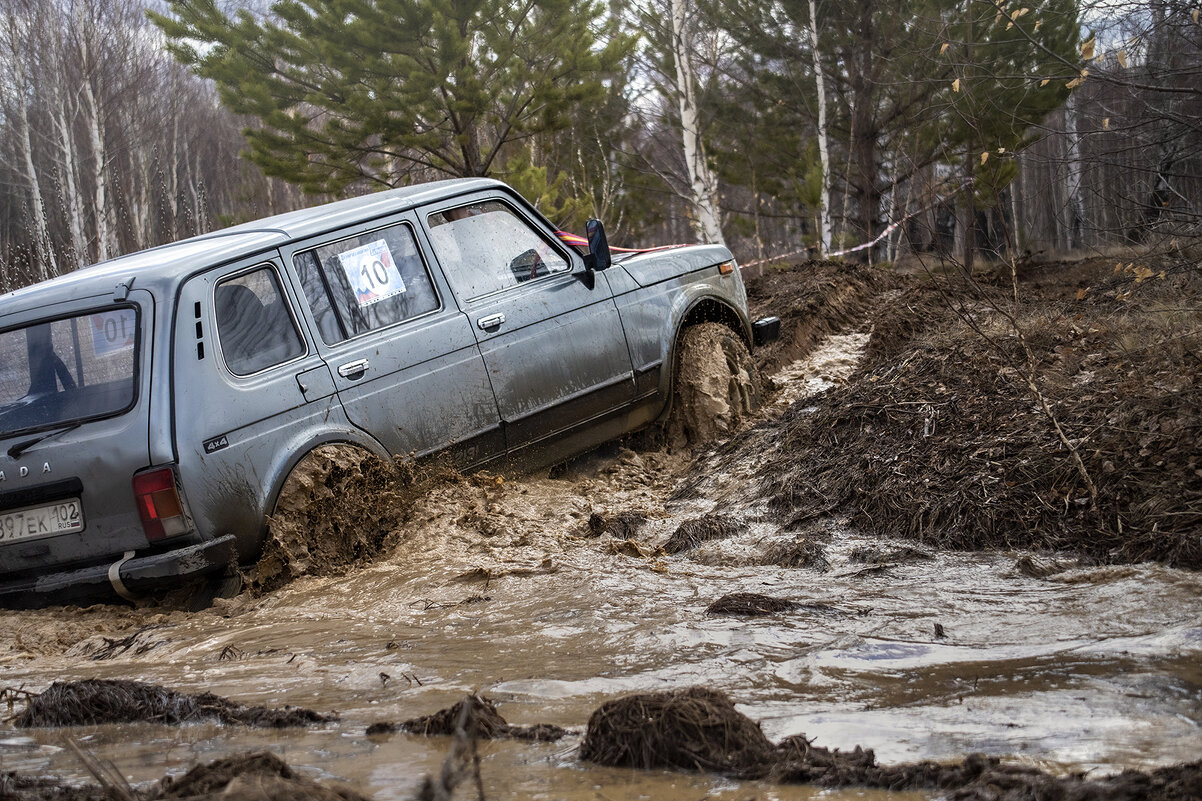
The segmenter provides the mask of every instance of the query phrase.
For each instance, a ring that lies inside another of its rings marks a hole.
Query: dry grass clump
[[[786,599],[776,598],[761,594],[744,592],[727,594],[715,601],[707,607],[706,613],[713,615],[730,615],[754,617],[759,616],[766,616],[792,610],[798,607],[799,603]]]
[[[581,759],[605,765],[650,769],[665,767],[692,770],[739,773],[763,762],[773,748],[757,724],[738,712],[726,694],[701,687],[693,687],[684,690],[631,695],[604,703],[592,713],[580,751]]]
[[[130,680],[90,679],[81,681],[55,682],[45,691],[29,697],[26,708],[15,718],[14,725],[21,728],[89,725],[109,723],[146,722],[171,725],[208,720],[264,728],[281,728],[298,727],[336,719],[304,708],[272,709],[260,706],[248,707],[210,693],[195,695],[181,693],[156,685]]]
[[[739,533],[741,527],[735,519],[724,514],[709,513],[696,518],[689,519],[680,524],[662,547],[667,554],[676,554],[697,548],[704,542],[731,537]]]
[[[453,705],[432,714],[411,719],[399,723],[377,722],[367,728],[368,735],[385,734],[402,731],[424,736],[454,736],[461,726],[466,737],[483,739],[499,739],[508,738],[535,741],[555,741],[566,735],[568,731],[552,724],[537,724],[530,726],[518,726],[509,724],[498,712],[493,701],[480,695],[469,695]]]

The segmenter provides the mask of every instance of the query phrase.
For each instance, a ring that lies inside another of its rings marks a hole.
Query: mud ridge
[[[896,277],[880,269],[864,265],[820,260],[784,262],[768,267],[763,275],[747,279],[748,304],[753,319],[767,315],[777,315],[782,321],[780,339],[756,349],[754,355],[761,372],[767,375],[808,354],[825,336],[856,327],[864,321],[878,296],[898,284]]]
[[[80,681],[54,682],[42,693],[28,696],[26,708],[13,720],[17,728],[78,726],[110,723],[145,722],[172,725],[209,720],[261,728],[283,728],[300,727],[337,719],[303,708],[286,707],[282,709],[243,705],[210,693],[192,695],[137,681],[116,679],[89,679]]]

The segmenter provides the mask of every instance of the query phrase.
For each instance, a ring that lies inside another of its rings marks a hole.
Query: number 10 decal
[[[339,261],[348,280],[355,293],[356,301],[360,307],[365,307],[389,298],[406,292],[406,286],[385,239],[380,239],[339,254]]]

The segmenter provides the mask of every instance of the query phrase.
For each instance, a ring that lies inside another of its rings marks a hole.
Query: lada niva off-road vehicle
[[[754,372],[747,349],[776,334],[776,320],[750,321],[739,271],[723,246],[689,246],[619,256],[613,262],[600,225],[592,220],[588,248],[573,244],[510,188],[492,180],[465,178],[388,191],[265,219],[105,262],[0,297],[0,606],[28,607],[114,594],[128,598],[215,573],[256,557],[279,492],[300,460],[327,443],[349,443],[383,458],[441,456],[464,468],[512,458],[521,464],[547,464],[664,418],[671,403],[677,351],[690,330],[720,331],[732,403],[746,403]]]

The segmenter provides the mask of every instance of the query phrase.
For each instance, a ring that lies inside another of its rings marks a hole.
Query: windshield
[[[135,399],[139,320],[135,307],[124,307],[41,322],[0,333],[0,438],[117,414],[131,407]]]

